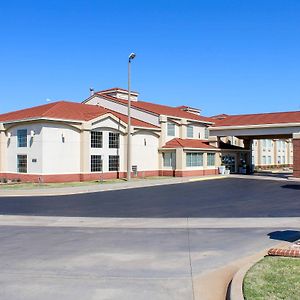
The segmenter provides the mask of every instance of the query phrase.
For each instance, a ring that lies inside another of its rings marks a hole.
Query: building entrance
[[[229,169],[230,171],[230,173],[236,173],[236,158],[235,156],[230,154],[225,154],[227,155],[222,155],[222,165],[224,165],[228,171]]]

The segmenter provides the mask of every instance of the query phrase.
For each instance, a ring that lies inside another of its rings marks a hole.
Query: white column
[[[5,129],[2,123],[0,123],[0,172],[3,173],[7,171],[6,168],[6,159],[7,139]]]

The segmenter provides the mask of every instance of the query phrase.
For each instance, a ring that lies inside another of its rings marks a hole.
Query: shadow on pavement
[[[293,242],[299,239],[300,239],[300,231],[290,230],[283,230],[281,231],[275,231],[268,234],[268,235],[270,239],[284,241]]]
[[[287,184],[280,187],[283,187],[281,188],[289,189],[300,190],[300,185],[298,184],[299,185],[295,184]]]

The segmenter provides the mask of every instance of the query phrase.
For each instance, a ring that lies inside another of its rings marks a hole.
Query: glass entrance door
[[[230,154],[225,154],[227,155],[222,155],[222,166],[223,164],[226,168],[226,169],[230,170],[230,173],[235,173],[236,171],[236,157],[234,155]]]

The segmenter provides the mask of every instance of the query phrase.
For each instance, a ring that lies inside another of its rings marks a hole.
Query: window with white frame
[[[206,127],[205,126],[204,133],[204,138],[207,139],[209,138],[209,129]]]
[[[203,153],[195,152],[190,152],[186,153],[186,166],[189,167],[194,167],[203,166]]]
[[[109,171],[118,171],[119,169],[119,155],[109,155]]]
[[[109,148],[119,148],[119,139],[120,137],[119,133],[117,133],[109,132]]]
[[[167,135],[170,136],[175,136],[175,123],[169,122],[167,124]]]
[[[215,166],[215,153],[207,153],[207,166]]]
[[[102,170],[102,159],[101,155],[91,155],[91,172],[101,172]]]
[[[192,125],[188,125],[187,128],[187,137],[189,138],[193,138],[193,126]]]
[[[266,156],[262,156],[262,163],[265,164],[266,164]]]
[[[27,129],[19,129],[21,130],[17,130],[17,146],[20,147],[27,147]]]
[[[101,132],[96,131],[92,131],[91,134],[91,148],[102,148],[103,138],[103,133]]]
[[[27,173],[27,155],[17,155],[17,171],[20,173]]]

